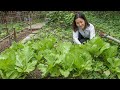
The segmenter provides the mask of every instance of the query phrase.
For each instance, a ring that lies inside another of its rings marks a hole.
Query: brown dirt
[[[9,41],[9,38],[4,39],[1,43],[0,41],[0,52],[4,51],[5,49],[10,47],[10,43],[12,43],[14,41],[13,34],[10,39]],[[18,42],[23,39],[31,33],[31,31],[29,30],[23,30],[23,31],[18,33],[16,36],[17,36],[16,41]]]
[[[41,79],[41,74],[40,70],[36,69],[35,70],[28,74],[25,79]]]
[[[29,29],[29,27],[24,30],[23,30],[20,32],[16,34],[16,42],[18,42],[22,40],[30,34],[39,29],[45,24],[43,23],[38,23],[34,25],[32,25],[32,29],[31,27],[32,31]],[[9,38],[7,38],[0,42],[0,53],[5,50],[5,49],[10,47],[12,42],[14,41],[14,37],[12,34],[10,37],[10,41]]]

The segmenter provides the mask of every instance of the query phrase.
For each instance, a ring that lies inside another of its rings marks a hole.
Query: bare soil
[[[31,25],[31,30],[30,27],[26,27],[26,29],[22,30],[20,31],[22,32],[16,33],[16,40],[14,39],[14,35],[11,35],[9,39],[9,37],[5,39],[0,42],[0,53],[11,46],[11,43],[14,41],[18,42],[22,40],[30,34],[39,29],[45,24],[43,23],[36,23],[38,24]]]

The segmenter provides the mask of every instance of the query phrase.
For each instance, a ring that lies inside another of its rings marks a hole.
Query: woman
[[[84,42],[93,38],[94,36],[95,38],[95,31],[94,27],[90,22],[89,24],[85,16],[82,12],[78,12],[77,14],[76,12],[73,22],[73,39],[74,43],[78,44],[82,44]]]

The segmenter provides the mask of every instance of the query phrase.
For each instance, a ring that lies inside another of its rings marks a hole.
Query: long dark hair
[[[73,22],[72,26],[73,24],[73,29],[75,32],[79,29],[78,28],[75,21],[77,18],[82,18],[85,22],[85,29],[88,25],[89,27],[89,24],[85,16],[82,12],[77,12],[75,15]]]

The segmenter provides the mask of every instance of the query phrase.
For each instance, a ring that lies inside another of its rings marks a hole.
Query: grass
[[[120,24],[119,26],[120,22],[120,14],[117,12],[110,11],[112,12],[108,11],[107,11],[101,14],[96,14],[96,12],[94,11],[86,11],[84,12],[89,22],[93,24],[95,27],[96,31],[99,30],[101,30],[110,35],[118,39],[120,39],[120,32],[119,34],[120,30]]]
[[[70,28],[66,29],[62,28],[59,27],[55,29],[52,27],[46,25],[41,29],[39,30],[39,34],[35,37],[37,37],[42,39],[49,36],[54,35],[54,37],[55,37],[59,40],[64,42],[65,41],[71,41],[72,43],[72,29]]]

